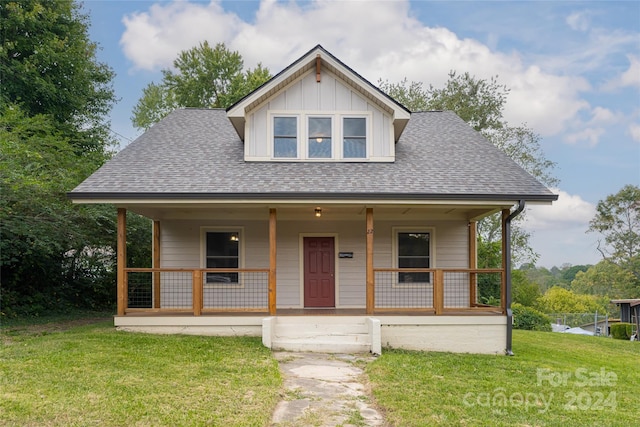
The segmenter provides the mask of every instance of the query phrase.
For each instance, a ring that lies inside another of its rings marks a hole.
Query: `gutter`
[[[506,275],[505,297],[507,318],[507,325],[506,348],[505,353],[509,356],[513,356],[512,345],[513,313],[511,309],[512,297],[511,258],[511,221],[523,211],[525,207],[525,200],[519,200],[517,208],[505,219],[505,236],[502,236],[505,240],[506,261],[504,266]]]

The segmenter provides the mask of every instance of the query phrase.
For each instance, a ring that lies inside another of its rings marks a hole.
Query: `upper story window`
[[[280,114],[272,113],[272,155],[273,159],[292,160],[317,160],[332,159],[336,160],[367,159],[368,155],[369,134],[368,129],[370,118],[369,113],[357,114],[335,114],[313,113],[294,115],[287,113]]]
[[[332,158],[332,117],[308,117],[308,158]]]
[[[359,117],[345,117],[343,120],[343,158],[366,158],[366,119]]]
[[[274,117],[273,133],[274,137],[274,157],[279,158],[298,158],[298,134],[297,117]]]

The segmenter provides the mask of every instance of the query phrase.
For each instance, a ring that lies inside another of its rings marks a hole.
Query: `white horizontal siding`
[[[259,106],[259,108],[248,113],[245,128],[245,160],[264,160],[271,157],[271,145],[269,127],[269,111],[288,112],[299,114],[307,111],[332,113],[337,112],[370,112],[372,116],[370,127],[370,158],[392,160],[394,153],[394,144],[392,130],[392,118],[387,114],[329,71],[323,70],[320,83],[316,82],[315,72],[307,73],[289,85],[278,94]]]
[[[334,221],[322,219],[308,221],[292,220],[279,220],[277,224],[277,306],[281,308],[292,307],[302,307],[301,235],[320,235],[335,236],[337,307],[364,307],[366,291],[366,243],[364,215],[358,215],[357,219]],[[268,220],[234,220],[169,220],[161,222],[161,268],[202,268],[201,239],[202,227],[217,227],[242,228],[242,248],[244,268],[269,268]],[[467,223],[463,221],[389,221],[376,221],[374,211],[374,268],[389,268],[395,265],[392,255],[394,227],[431,228],[434,245],[432,257],[432,268],[468,268],[468,244]],[[445,285],[445,306],[456,307],[461,301],[468,302],[468,285]],[[163,301],[171,301],[174,307],[183,306],[190,307],[190,298],[173,295],[186,285],[181,282],[172,287],[162,288],[169,292],[161,297]],[[225,293],[224,288],[205,291],[205,307],[212,301],[227,301],[220,296]],[[394,288],[396,298],[409,300],[415,297],[415,290]],[[338,252],[353,252],[353,258],[338,258]],[[170,283],[163,278],[162,284]],[[425,290],[426,294],[430,296],[432,292]],[[232,302],[224,302],[226,307]]]

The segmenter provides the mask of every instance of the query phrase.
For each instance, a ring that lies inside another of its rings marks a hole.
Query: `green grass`
[[[391,425],[406,427],[421,426],[610,426],[636,425],[640,408],[640,394],[637,389],[640,382],[640,343],[598,337],[578,336],[545,332],[514,331],[514,357],[384,350],[381,357],[367,367],[374,395]]]
[[[41,327],[15,328],[3,327],[0,351],[0,426],[45,426],[266,426],[279,397],[281,380],[276,361],[257,338],[235,338],[137,334],[115,331],[110,320],[59,331]]]

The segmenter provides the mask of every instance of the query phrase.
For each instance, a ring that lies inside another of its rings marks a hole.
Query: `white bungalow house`
[[[476,222],[487,215],[502,212],[504,235],[508,235],[510,220],[528,203],[549,204],[558,198],[452,112],[440,111],[412,113],[368,82],[322,47],[318,45],[259,88],[227,109],[180,109],[161,120],[68,194],[75,203],[109,203],[118,209],[118,259],[116,328],[154,332],[262,336],[263,343],[273,349],[380,353],[382,347],[478,353],[510,353],[510,285],[508,237],[504,239],[502,269],[478,269],[476,261]],[[125,261],[127,209],[153,220],[153,269],[128,268]]]

